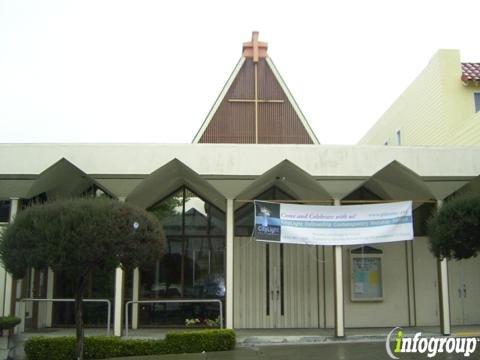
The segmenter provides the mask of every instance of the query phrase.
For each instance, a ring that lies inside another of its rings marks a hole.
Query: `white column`
[[[47,280],[47,292],[46,297],[50,299],[53,298],[54,292],[54,273],[52,269],[48,267]],[[53,303],[51,302],[47,302],[46,305],[46,321],[45,326],[48,327],[52,327],[53,317]]]
[[[115,271],[115,285],[114,308],[114,336],[122,336],[123,300],[124,271],[121,267],[117,267]]]
[[[15,316],[20,318],[21,320],[20,324],[15,327],[14,332],[16,334],[24,332],[25,326],[26,307],[26,303],[24,302],[15,302],[15,310],[14,314]],[[17,299],[22,298],[23,288],[23,279],[19,279],[21,280],[14,280],[16,283],[16,287],[15,285],[16,291],[14,297]],[[27,296],[28,298],[28,294],[26,294]]]
[[[334,319],[335,329],[335,337],[345,337],[344,326],[344,306],[343,283],[343,263],[342,246],[338,245],[334,245],[334,252],[333,256],[334,260],[334,305],[335,315]],[[335,198],[334,203],[335,206],[340,206],[340,200]]]
[[[447,259],[437,260],[438,287],[439,293],[439,304],[440,324],[440,328],[442,335],[451,335],[450,320],[450,313],[449,294],[448,271],[448,266]],[[437,200],[437,210],[439,210],[443,204],[443,200]]]
[[[122,325],[123,313],[124,307],[123,309],[124,277],[124,272],[121,267],[117,267],[115,271],[115,285],[114,302],[113,307],[114,305],[114,322],[113,326],[114,330],[114,336],[122,336]],[[119,197],[119,202],[125,202],[125,197]]]
[[[5,293],[4,306],[3,313],[5,317],[11,315],[11,311],[13,295],[12,293],[13,287],[13,279],[10,273],[7,273],[5,283]],[[13,222],[14,219],[18,211],[19,203],[19,198],[10,198],[11,203],[10,212],[9,223]]]
[[[233,277],[234,279],[233,272],[234,268],[233,263],[233,250],[234,228],[234,203],[233,199],[227,199],[226,224],[226,328],[231,329],[233,328]]]
[[[132,296],[132,300],[134,301],[138,301],[139,299],[139,288],[140,276],[139,269],[138,267],[133,270],[133,281]],[[139,307],[138,303],[134,303],[133,305],[132,303],[132,329],[138,329],[138,311]]]

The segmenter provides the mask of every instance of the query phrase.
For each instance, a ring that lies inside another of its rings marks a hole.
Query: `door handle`
[[[468,297],[467,296],[467,291],[466,286],[465,284],[463,288],[464,292],[464,298]]]
[[[462,293],[460,287],[458,290],[458,294],[459,298],[462,298]]]
[[[271,295],[271,299],[273,302],[274,298],[274,290],[272,290],[270,291]]]
[[[276,291],[277,297],[277,302],[280,298],[280,290],[278,290]]]

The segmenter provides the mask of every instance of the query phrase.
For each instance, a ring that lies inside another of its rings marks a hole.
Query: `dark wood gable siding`
[[[254,64],[251,58],[246,60],[237,76],[200,139],[199,143],[255,143],[255,103],[231,103],[228,99],[254,99]],[[284,103],[259,103],[258,116],[259,120],[258,129],[259,144],[312,144],[313,142],[267,63],[265,59],[260,59],[258,65],[258,98],[269,100],[284,100]]]

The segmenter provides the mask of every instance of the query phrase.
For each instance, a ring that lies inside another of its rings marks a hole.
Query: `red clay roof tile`
[[[462,73],[461,80],[466,84],[467,84],[472,81],[480,81],[480,63],[462,63]]]

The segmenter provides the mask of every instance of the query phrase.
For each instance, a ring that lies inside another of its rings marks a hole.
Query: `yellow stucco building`
[[[359,144],[378,145],[405,145],[409,146],[424,145],[431,145],[435,146],[444,145],[480,145],[480,63],[461,63],[460,58],[460,52],[456,50],[439,50],[432,58],[427,66],[366,134],[360,139]]]

